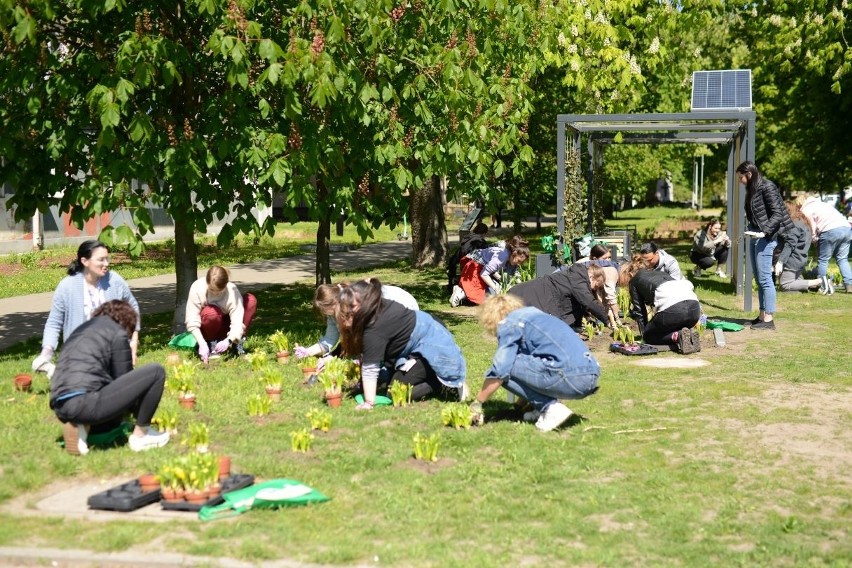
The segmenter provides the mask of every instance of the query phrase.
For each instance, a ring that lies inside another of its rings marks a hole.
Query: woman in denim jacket
[[[501,386],[530,402],[535,410],[524,414],[524,421],[536,421],[536,428],[541,431],[551,431],[566,422],[573,412],[558,399],[581,399],[595,392],[600,374],[600,367],[584,343],[570,327],[559,319],[532,307],[525,307],[517,296],[499,295],[487,299],[481,307],[480,323],[489,332],[496,335],[498,344],[491,367],[486,373],[483,387],[471,405],[475,423],[481,424],[483,420],[482,404]]]

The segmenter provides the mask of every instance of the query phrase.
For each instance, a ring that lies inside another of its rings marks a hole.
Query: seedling
[[[288,335],[281,330],[278,330],[269,336],[268,342],[274,346],[276,353],[285,352],[289,352],[291,343]]]
[[[584,331],[590,340],[599,331],[600,327],[596,324],[589,320],[584,317],[581,322],[583,327]]]
[[[182,443],[200,453],[205,453],[208,451],[209,443],[209,428],[204,422],[194,422],[189,425],[189,431],[188,438]]]
[[[421,460],[434,462],[438,460],[437,456],[440,443],[440,437],[437,433],[427,437],[422,435],[418,432],[413,436],[414,456],[417,460]]]
[[[177,433],[178,414],[172,411],[160,409],[152,420],[152,425],[156,427],[161,432],[168,432],[173,435]]]
[[[299,430],[290,432],[291,440],[291,447],[294,452],[300,452],[305,453],[309,451],[314,437],[312,433],[306,428]]]
[[[280,388],[282,383],[282,376],[280,372],[274,367],[270,366],[266,366],[261,373],[261,378],[265,386],[270,387],[276,387]]]
[[[625,288],[619,288],[617,294],[617,302],[618,308],[621,313],[625,318],[630,311],[631,301],[629,290]]]
[[[312,430],[319,430],[323,432],[328,432],[332,424],[332,415],[329,411],[315,408],[306,413],[306,416],[310,422]]]
[[[334,394],[342,392],[342,390],[339,376],[333,373],[328,373],[326,369],[317,377],[322,386],[326,394]]]
[[[635,334],[629,326],[618,326],[613,332],[613,339],[615,342],[619,342],[625,345],[630,345],[635,343]]]
[[[300,364],[303,369],[308,368],[316,368],[318,364],[318,359],[313,356],[307,356],[302,359]]]
[[[269,414],[271,410],[272,401],[268,398],[259,394],[257,394],[248,400],[248,412],[250,416],[261,416]]]
[[[412,399],[412,385],[407,383],[403,383],[399,381],[394,381],[389,388],[389,392],[394,407],[404,407],[411,403]]]
[[[450,403],[443,408],[441,415],[444,426],[451,426],[456,429],[468,429],[471,427],[473,415],[469,405],[462,403]]]
[[[268,358],[266,353],[262,351],[257,351],[246,356],[249,361],[254,372],[260,372],[267,364],[267,360]]]

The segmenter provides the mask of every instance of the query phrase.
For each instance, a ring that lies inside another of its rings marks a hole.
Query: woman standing
[[[772,278],[773,270],[773,253],[777,245],[779,235],[793,229],[793,223],[789,215],[780,191],[773,182],[763,177],[755,164],[750,161],[744,161],[736,170],[740,182],[746,186],[745,207],[748,228],[746,233],[752,233],[753,239],[750,253],[752,266],[758,286],[759,314],[752,322],[751,328],[757,330],[775,330],[774,317],[776,309],[776,289]]]
[[[512,272],[522,263],[528,260],[530,254],[527,241],[517,235],[506,241],[500,241],[496,246],[475,250],[461,259],[461,274],[459,282],[459,288],[455,288],[449,303],[454,307],[458,306],[465,298],[473,304],[482,304],[487,294],[495,294],[499,292],[500,287],[496,280],[502,278],[502,269],[507,269]]]
[[[138,332],[140,328],[139,307],[125,280],[115,272],[109,270],[109,250],[105,244],[97,240],[87,240],[78,247],[76,260],[70,264],[65,278],[59,283],[54,294],[52,305],[44,329],[41,352],[32,363],[32,370],[46,373],[50,379],[53,375],[55,367],[52,361],[61,335],[66,342],[74,330],[92,317],[93,312],[104,303],[113,300],[121,300],[127,302],[137,314],[136,326],[130,337],[130,348],[134,365],[136,360],[138,345]]]
[[[134,370],[129,339],[136,332],[137,312],[125,301],[113,300],[103,304],[94,311],[90,320],[79,326],[66,341],[57,364],[55,376],[50,385],[50,407],[64,424],[65,449],[68,453],[85,455],[88,451],[86,440],[90,427],[118,420],[129,410],[136,415],[136,424],[129,440],[130,449],[137,452],[165,445],[170,440],[167,432],[160,433],[149,427],[164,390],[165,370],[161,365],[153,363]]]
[[[356,409],[368,410],[374,407],[380,368],[387,362],[393,373],[391,380],[412,385],[412,399],[419,399],[439,393],[443,386],[458,389],[460,400],[466,399],[466,362],[451,333],[430,315],[422,311],[411,311],[401,304],[382,298],[382,285],[377,278],[351,284],[340,291],[336,317],[341,336],[343,356],[361,359],[361,378],[364,400]]]

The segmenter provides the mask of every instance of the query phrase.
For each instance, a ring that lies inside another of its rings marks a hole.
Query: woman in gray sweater
[[[779,285],[782,291],[789,291],[806,292],[811,289],[819,288],[821,284],[821,279],[804,279],[802,275],[808,259],[808,255],[812,240],[812,228],[808,219],[802,212],[798,204],[787,202],[786,206],[794,225],[793,229],[789,230],[780,237],[783,245],[775,266],[775,272],[779,277]]]

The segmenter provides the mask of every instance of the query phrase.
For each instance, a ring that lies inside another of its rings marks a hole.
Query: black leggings
[[[135,369],[117,378],[97,391],[71,398],[54,408],[57,417],[63,422],[69,422],[77,424],[94,425],[113,421],[129,411],[136,415],[136,425],[142,428],[148,428],[162,396],[165,382],[165,371],[162,365],[152,363]]]
[[[409,371],[404,372],[400,370],[395,371],[392,377],[391,382],[397,381],[406,384],[412,385],[412,400],[420,400],[431,395],[435,395],[441,392],[442,388],[442,384],[438,379],[435,373],[426,361],[416,357],[416,362]]]
[[[692,328],[699,320],[701,314],[700,303],[695,300],[687,300],[676,303],[662,311],[656,313],[644,329],[643,340],[650,344],[666,344],[673,343],[671,334],[685,327]]]
[[[730,247],[721,245],[716,247],[713,255],[706,255],[703,253],[692,249],[690,257],[693,263],[702,269],[710,269],[717,261],[720,268],[726,265]]]

